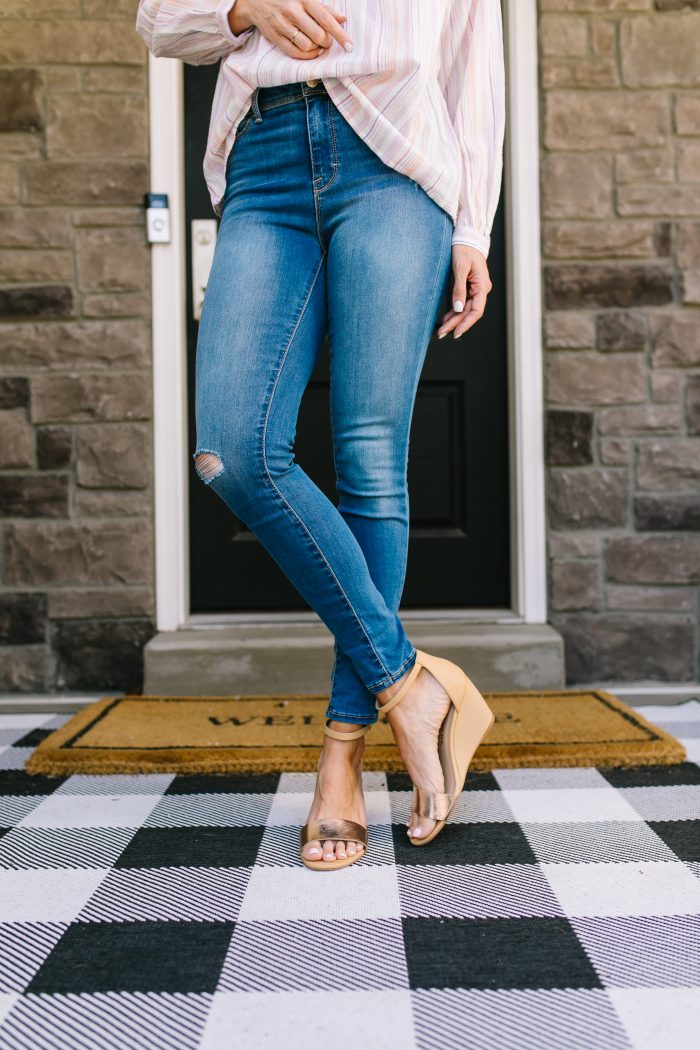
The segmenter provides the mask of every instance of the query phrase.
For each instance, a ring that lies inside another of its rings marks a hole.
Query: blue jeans
[[[451,267],[451,217],[414,181],[383,163],[342,117],[320,82],[313,88],[302,82],[256,89],[250,109],[241,120],[227,164],[227,180],[213,262],[202,308],[195,364],[196,449],[194,453],[197,474],[251,530],[335,637],[334,662],[327,718],[361,724],[376,722],[375,695],[403,676],[417,656],[398,615],[407,559],[409,517],[407,479],[409,432],[419,377]],[[329,336],[330,404],[338,498],[336,507],[293,459],[297,413],[327,331]]]

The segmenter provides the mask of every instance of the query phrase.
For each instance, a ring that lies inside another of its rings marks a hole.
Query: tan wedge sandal
[[[423,666],[433,675],[449,695],[451,702],[449,710],[440,728],[438,739],[438,751],[444,777],[445,793],[430,793],[414,787],[412,809],[417,815],[438,821],[431,832],[423,838],[408,837],[414,846],[424,846],[436,837],[445,825],[461,793],[474,752],[495,721],[495,716],[474,684],[459,666],[449,660],[417,650],[416,660],[408,676],[397,693],[384,703],[374,700],[377,710],[386,714],[404,698]]]
[[[329,861],[307,859],[301,853],[301,860],[306,867],[315,870],[334,870],[348,866],[354,863],[366,854],[368,841],[367,828],[352,821],[326,818],[316,821],[311,821],[302,827],[300,834],[300,844],[301,850],[308,841],[353,841],[361,843],[365,847],[354,855]],[[326,723],[324,731],[327,736],[340,740],[355,740],[365,735],[369,729],[369,725],[363,726],[354,731],[345,732],[333,730]]]

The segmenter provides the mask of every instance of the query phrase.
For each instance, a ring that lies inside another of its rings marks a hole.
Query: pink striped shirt
[[[215,214],[220,217],[227,159],[239,121],[248,109],[256,86],[269,86],[321,78],[337,109],[368,145],[388,166],[413,178],[453,218],[452,242],[471,245],[488,257],[492,224],[500,193],[505,116],[505,78],[500,0],[335,0],[328,6],[348,16],[343,27],[355,46],[349,54],[334,38],[329,49],[315,59],[293,59],[265,38],[255,26],[234,35],[226,18],[235,0],[140,0],[135,27],[154,55],[178,58],[192,65],[221,61],[214,95],[203,169]]]

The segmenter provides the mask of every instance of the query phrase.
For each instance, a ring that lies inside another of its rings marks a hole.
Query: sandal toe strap
[[[449,814],[459,796],[445,793],[433,793],[414,788],[415,811],[420,816],[435,820],[446,820]]]
[[[301,846],[312,840],[323,841],[327,840],[344,841],[357,841],[367,847],[368,837],[367,828],[352,821],[324,819],[310,822],[301,829]]]

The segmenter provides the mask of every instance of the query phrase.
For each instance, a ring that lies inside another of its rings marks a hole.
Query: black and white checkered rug
[[[313,790],[312,774],[210,777],[162,775],[30,778],[21,769],[33,746],[65,718],[0,715],[0,1048],[190,1050],[306,1049],[311,1045],[358,1043],[372,1050],[492,1050],[518,1048],[696,1048],[700,1022],[700,702],[673,708],[643,708],[643,713],[684,741],[690,761],[680,766],[614,771],[587,769],[506,770],[470,776],[455,817],[434,844],[419,850],[405,840],[410,784],[404,775],[364,774],[371,842],[367,857],[347,870],[322,874],[306,870],[298,860],[298,828],[305,821]]]

